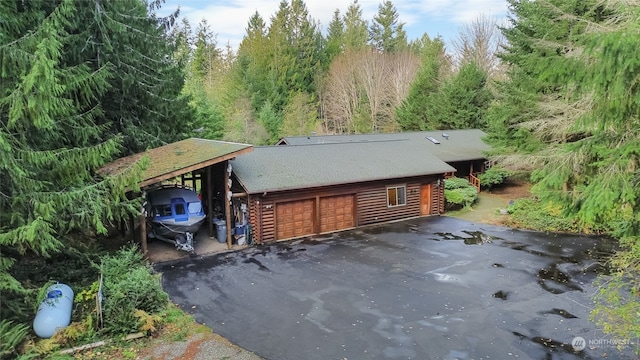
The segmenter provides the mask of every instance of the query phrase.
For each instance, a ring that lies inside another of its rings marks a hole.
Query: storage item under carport
[[[226,223],[224,219],[213,219],[213,222],[216,227],[216,236],[217,240],[221,243],[225,243],[227,239],[227,232]]]
[[[246,225],[242,224],[236,224],[234,230],[234,236],[235,242],[239,245],[244,245],[247,243],[246,239],[246,235],[245,230],[246,232]]]

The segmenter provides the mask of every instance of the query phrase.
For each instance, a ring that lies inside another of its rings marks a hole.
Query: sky
[[[457,36],[461,27],[482,15],[492,17],[501,22],[507,15],[507,0],[391,0],[399,15],[399,22],[403,23],[409,41],[419,38],[426,32],[432,39],[440,34],[445,41],[448,50],[451,50],[452,42]],[[158,15],[163,15],[180,7],[180,17],[186,17],[194,29],[203,18],[207,20],[213,33],[217,35],[218,48],[228,44],[236,50],[244,35],[249,19],[257,11],[268,26],[271,18],[277,11],[281,0],[167,0]],[[305,3],[311,17],[320,23],[323,33],[326,34],[326,29],[337,8],[343,16],[352,0],[306,0]],[[385,0],[359,0],[363,18],[370,23],[378,11],[378,7]]]

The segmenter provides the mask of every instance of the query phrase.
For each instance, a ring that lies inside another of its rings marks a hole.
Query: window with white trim
[[[388,207],[402,206],[406,205],[406,185],[401,186],[387,187],[387,195]]]

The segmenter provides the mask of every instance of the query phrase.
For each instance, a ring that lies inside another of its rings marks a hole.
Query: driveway
[[[590,297],[595,291],[591,284],[603,258],[611,252],[611,244],[600,238],[535,233],[477,224],[446,217],[430,217],[348,231],[337,234],[255,247],[231,253],[185,259],[156,265],[156,270],[163,273],[162,282],[171,299],[194,317],[234,343],[267,359],[598,359],[605,354],[610,359],[630,359],[637,345],[626,345],[623,353],[618,352],[609,340],[588,318],[592,304]],[[583,339],[586,349],[576,352],[571,344],[577,336]]]

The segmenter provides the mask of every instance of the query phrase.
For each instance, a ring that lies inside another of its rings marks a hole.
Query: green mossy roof
[[[144,156],[148,156],[149,164],[143,174],[141,182],[141,186],[152,184],[156,180],[160,181],[165,180],[165,176],[171,174],[175,176],[214,164],[251,151],[253,145],[195,138],[190,138],[169,144],[141,153],[118,159],[103,167],[99,172],[105,176],[118,174],[138,161]]]

